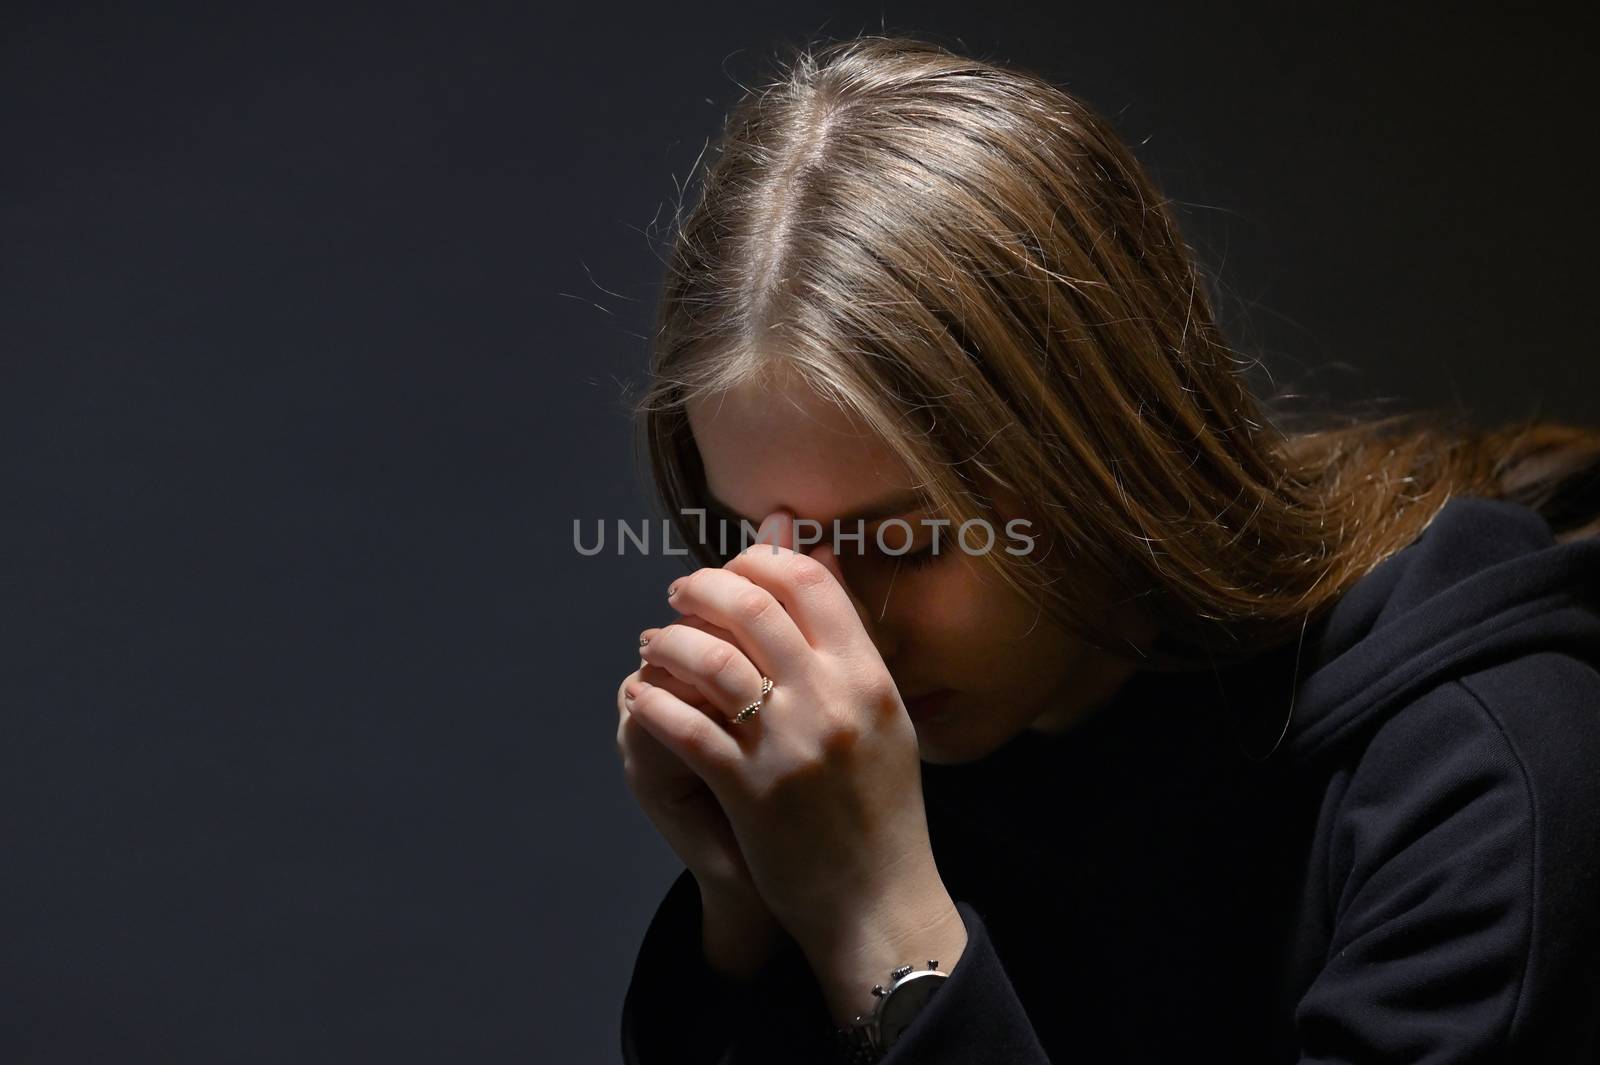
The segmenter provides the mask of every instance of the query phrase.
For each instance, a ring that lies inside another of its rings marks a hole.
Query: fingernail
[[[676,583],[669,587],[668,598],[670,599],[677,593],[679,585]]]

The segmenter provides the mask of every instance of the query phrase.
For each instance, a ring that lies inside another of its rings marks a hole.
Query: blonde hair
[[[685,407],[738,385],[801,382],[874,430],[912,470],[936,511],[956,521],[994,517],[990,481],[1033,503],[1046,552],[1019,558],[997,550],[978,557],[1068,629],[1097,647],[1107,602],[1089,599],[1074,576],[1093,570],[1160,625],[1163,649],[1141,665],[1179,669],[1249,656],[1296,635],[1373,566],[1416,538],[1452,495],[1513,498],[1541,509],[1562,538],[1596,533],[1600,431],[1528,422],[1482,434],[1418,413],[1371,419],[1340,417],[1293,434],[1277,426],[1244,380],[1249,364],[1222,337],[1195,259],[1160,193],[1104,117],[1039,76],[910,38],[866,37],[800,49],[769,84],[747,92],[731,112],[691,208],[678,214],[656,323],[649,389],[635,408],[662,501],[701,566],[724,562],[683,510],[711,507]]]

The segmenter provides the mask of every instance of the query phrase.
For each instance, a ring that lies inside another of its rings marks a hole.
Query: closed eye
[[[919,550],[898,555],[884,554],[885,559],[897,563],[903,567],[915,569],[923,568],[932,564],[944,555],[943,551],[936,553],[931,544]]]

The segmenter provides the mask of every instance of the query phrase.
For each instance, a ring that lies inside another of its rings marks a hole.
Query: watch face
[[[883,1047],[892,1046],[920,1012],[926,1003],[943,984],[948,976],[935,970],[910,974],[898,984],[882,1005],[880,1016],[880,1037]]]

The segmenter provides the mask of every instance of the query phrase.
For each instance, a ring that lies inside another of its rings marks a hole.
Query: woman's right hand
[[[702,946],[708,963],[719,972],[741,980],[751,978],[777,950],[783,931],[756,889],[729,822],[715,796],[699,776],[631,717],[626,695],[640,681],[666,689],[689,704],[710,713],[719,713],[699,689],[661,668],[641,662],[641,668],[625,678],[617,693],[618,722],[617,743],[626,781],[640,807],[696,879],[700,889],[703,918]],[[732,636],[726,630],[691,615],[671,622],[705,630],[726,640]]]

